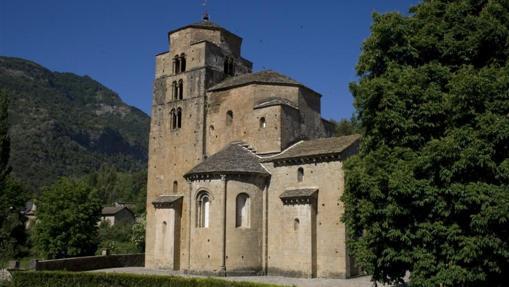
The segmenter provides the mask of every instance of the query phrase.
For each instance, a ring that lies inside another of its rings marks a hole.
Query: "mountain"
[[[40,187],[53,183],[59,176],[82,176],[96,170],[105,165],[114,167],[121,171],[136,171],[146,169],[150,117],[140,110],[124,103],[116,93],[88,76],[80,76],[70,73],[53,72],[33,62],[18,58],[0,57],[0,89],[9,95],[9,121],[11,141],[11,154],[10,161],[13,176],[25,184],[30,190],[37,191]]]

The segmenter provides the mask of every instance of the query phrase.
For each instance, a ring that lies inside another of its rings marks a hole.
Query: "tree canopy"
[[[37,202],[37,220],[34,227],[33,233],[34,239],[34,246],[40,255],[50,259],[76,256],[93,255],[97,249],[98,241],[98,229],[97,225],[100,219],[101,211],[101,206],[100,199],[96,191],[82,181],[77,181],[66,178],[62,178],[53,185],[45,189]]]
[[[349,246],[359,265],[372,274],[374,280],[389,283],[401,282],[408,270],[412,286],[500,286],[509,280],[509,2],[505,0],[465,0],[455,1],[436,0],[424,1],[411,9],[408,17],[397,13],[374,14],[371,34],[364,44],[357,68],[360,79],[351,85],[360,124],[364,133],[360,153],[346,162],[345,219],[350,239]]]

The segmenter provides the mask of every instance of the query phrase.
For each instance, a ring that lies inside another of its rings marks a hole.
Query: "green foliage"
[[[505,1],[439,1],[425,1],[413,8],[409,16],[392,13],[383,15],[375,14],[371,35],[364,44],[357,68],[361,80],[351,85],[360,122],[365,132],[360,153],[346,162],[345,218],[350,238],[349,245],[359,265],[372,274],[374,280],[390,283],[401,282],[406,272],[410,271],[410,286],[501,286],[509,280],[509,142],[509,3]]]
[[[142,275],[106,273],[90,273],[68,272],[15,272],[13,275],[13,283],[14,287],[36,286],[43,287],[66,287],[70,286],[89,287],[102,287],[113,286],[136,287],[199,287],[203,286],[212,287],[275,287],[281,285],[276,285],[247,282],[238,282],[209,278],[190,278],[174,276],[164,276]]]
[[[22,210],[28,197],[24,189],[13,179],[7,176],[0,185],[0,263],[5,262],[13,258],[18,258],[26,254],[27,250],[27,234],[25,228],[25,223],[26,219],[22,213]]]
[[[345,136],[355,134],[360,134],[362,130],[360,124],[356,118],[357,117],[351,117],[353,118],[349,120],[347,119],[341,119],[340,121],[336,121],[332,120],[331,121],[335,126],[335,136]]]
[[[135,172],[124,172],[118,171],[115,167],[104,165],[97,171],[90,174],[85,177],[86,182],[97,190],[103,204],[104,205],[110,205],[116,202],[124,202],[133,203],[135,206],[132,211],[139,216],[145,212],[146,200],[146,189],[147,175],[146,170]]]
[[[29,187],[31,191],[38,192],[41,187],[51,185],[61,176],[80,177],[95,171],[105,164],[115,166],[118,170],[126,172],[145,170],[147,161],[149,117],[141,111],[124,103],[116,93],[87,76],[79,76],[69,73],[59,73],[50,71],[41,66],[29,61],[16,58],[0,57],[0,85],[9,98],[9,122],[12,147],[10,164],[13,170],[12,175]],[[4,142],[0,134],[0,146]]]
[[[141,249],[139,244],[132,240],[134,227],[137,225],[135,224],[116,224],[112,226],[107,222],[102,222],[99,227],[99,247],[96,253],[98,255],[100,255],[103,249],[108,249],[111,254],[120,254],[143,253],[143,246]],[[144,233],[143,235],[143,243],[144,241]]]
[[[10,138],[8,134],[9,125],[8,116],[8,112],[9,100],[7,94],[2,90],[0,90],[0,184],[4,182],[5,177],[9,174],[10,170],[9,164],[10,152]]]
[[[43,256],[50,259],[76,256],[93,255],[97,247],[97,224],[100,220],[101,204],[97,192],[82,181],[77,181],[66,178],[61,178],[54,184],[44,190],[40,198],[37,202],[37,219],[33,231],[34,248]]]
[[[146,216],[144,213],[137,222],[132,226],[131,233],[130,242],[136,246],[138,251],[143,252],[144,252],[145,248],[146,220]]]

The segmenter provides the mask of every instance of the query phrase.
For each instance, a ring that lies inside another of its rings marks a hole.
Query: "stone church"
[[[321,95],[289,77],[273,71],[252,72],[252,63],[241,55],[242,38],[204,18],[202,21],[168,32],[169,50],[156,56],[156,62],[149,149],[146,243],[146,267],[176,270],[191,273],[217,275],[278,275],[306,277],[346,278],[357,274],[353,262],[347,253],[345,227],[341,220],[343,206],[340,200],[344,187],[342,164],[344,159],[355,153],[359,144],[359,136],[332,137],[334,125],[320,117]]]

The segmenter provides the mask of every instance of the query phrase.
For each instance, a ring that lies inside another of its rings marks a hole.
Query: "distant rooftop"
[[[101,213],[102,216],[107,216],[114,215],[121,211],[121,210],[126,209],[130,211],[126,206],[110,206],[108,207],[103,207]]]

